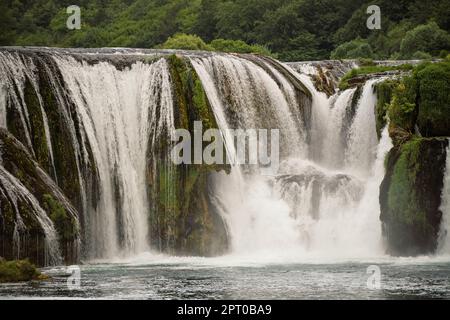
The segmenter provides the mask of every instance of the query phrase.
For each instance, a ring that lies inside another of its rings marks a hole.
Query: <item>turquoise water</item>
[[[74,290],[69,290],[67,283],[69,275],[64,267],[48,268],[42,270],[53,278],[50,281],[0,285],[0,298],[5,299],[18,298],[99,299],[450,299],[450,261],[427,258],[419,259],[380,259],[376,261],[359,262],[293,263],[254,263],[222,259],[178,258],[168,258],[158,260],[106,263],[80,265],[81,276],[80,287]],[[375,264],[380,270],[380,289],[370,289],[367,285],[368,277],[367,268]]]

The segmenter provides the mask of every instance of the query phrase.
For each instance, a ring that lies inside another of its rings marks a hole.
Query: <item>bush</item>
[[[415,123],[416,111],[416,103],[415,105],[416,95],[415,80],[411,77],[406,77],[395,87],[392,99],[389,106],[389,118],[391,121],[391,126],[398,127],[408,132],[413,132]]]
[[[207,45],[201,38],[195,35],[192,35],[180,33],[168,38],[163,44],[158,47],[164,49],[170,49],[193,50],[201,50],[208,51],[212,50],[211,46]]]
[[[386,117],[393,94],[394,89],[398,84],[398,80],[393,80],[389,79],[382,82],[380,82],[375,85],[377,98],[376,111],[375,110],[376,118],[376,127],[378,138],[381,138],[381,133],[387,122],[387,117]]]
[[[403,58],[408,59],[412,57],[417,52],[422,52],[427,53],[433,56],[438,56],[441,50],[450,50],[450,38],[447,32],[439,28],[439,26],[435,22],[431,22],[424,25],[420,25],[413,29],[407,32],[401,43],[400,52]]]
[[[374,59],[368,58],[361,58],[359,59],[358,60],[358,65],[361,66],[375,66],[375,64],[373,60]]]
[[[216,51],[226,52],[243,53],[253,53],[265,55],[271,56],[271,52],[266,48],[262,46],[258,45],[250,45],[241,40],[233,40],[217,39],[212,41],[209,45]]]
[[[417,122],[421,133],[426,136],[450,136],[450,61],[444,61],[439,63],[430,63],[419,66],[415,72],[418,83],[419,110]]]
[[[360,76],[383,72],[399,70],[397,71],[407,71],[413,69],[413,66],[409,64],[403,64],[398,66],[383,66],[373,65],[363,66],[358,68],[354,68],[343,76],[339,84],[339,89],[344,90],[350,87],[348,81],[355,77]]]
[[[331,54],[331,59],[348,59],[369,58],[373,58],[374,56],[373,52],[371,47],[366,40],[360,39],[356,39],[349,42],[344,43],[337,47]]]
[[[31,264],[28,260],[6,261],[0,258],[0,283],[13,282],[28,281],[40,278],[40,273],[33,264]]]
[[[428,53],[420,51],[416,51],[411,57],[412,59],[425,60],[431,59],[433,57]]]

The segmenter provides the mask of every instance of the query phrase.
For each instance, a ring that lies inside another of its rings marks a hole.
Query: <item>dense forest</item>
[[[159,47],[266,53],[285,61],[337,58],[407,59],[446,56],[450,47],[450,1],[442,0],[380,0],[376,1],[358,0],[140,0],[3,0],[0,4],[0,45],[25,45],[71,47],[129,47],[152,48]],[[66,27],[67,7],[75,4],[81,8],[81,30],[70,30]],[[381,10],[381,30],[369,30],[365,24],[370,15],[366,11],[370,4],[377,4]]]

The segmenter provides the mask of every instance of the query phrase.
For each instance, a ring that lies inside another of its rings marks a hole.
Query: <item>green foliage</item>
[[[412,70],[413,66],[409,64],[404,64],[397,66],[386,66],[370,65],[364,66],[357,68],[351,70],[343,76],[339,84],[339,89],[344,90],[350,87],[349,80],[359,76],[369,75],[371,74],[390,71],[405,71]]]
[[[201,38],[195,35],[181,34],[177,34],[172,37],[169,37],[166,42],[161,45],[161,48],[166,49],[174,49],[195,50],[203,50],[210,51],[212,48],[205,43]]]
[[[416,106],[415,102],[416,98],[415,82],[413,78],[407,77],[394,88],[393,98],[392,99],[389,106],[389,118],[391,121],[391,125],[399,127],[406,131],[411,132],[414,130],[416,112]]]
[[[160,48],[167,49],[195,50],[229,52],[236,53],[250,53],[271,56],[271,52],[266,48],[260,45],[250,45],[241,40],[214,39],[210,44],[206,44],[199,36],[184,34],[177,34],[168,38],[163,44],[158,46]]]
[[[418,51],[411,55],[411,59],[423,60],[427,60],[432,58],[432,56],[428,53],[422,51]]]
[[[344,43],[338,46],[331,54],[331,59],[347,59],[368,58],[373,58],[374,56],[373,52],[371,47],[367,41],[362,39],[356,39],[351,41]]]
[[[417,225],[426,227],[426,213],[420,209],[415,192],[416,181],[417,175],[420,169],[420,148],[421,140],[416,139],[407,143],[402,146],[400,156],[395,165],[388,194],[388,205],[392,213],[395,214],[395,218],[403,223],[410,225]]]
[[[441,55],[441,51],[449,50],[448,39],[450,2],[440,0],[429,0],[425,2],[420,0],[402,1],[380,0],[376,3],[381,9],[381,30],[369,30],[366,26],[367,15],[366,10],[373,0],[317,0],[141,0],[80,0],[75,3],[81,7],[82,30],[68,30],[65,24],[68,16],[64,9],[73,3],[68,0],[4,0],[0,6],[0,45],[32,45],[90,47],[134,47],[153,48],[177,34],[196,34],[208,43],[216,39],[240,40],[248,44],[259,44],[258,48],[252,48],[251,52],[267,54],[266,49],[282,60],[291,61],[328,59],[332,51],[335,58],[400,58],[418,56],[415,52],[423,52],[434,57]],[[237,52],[245,51],[242,44],[221,44],[222,50]],[[203,47],[197,40],[192,39],[194,44],[182,43],[184,49]]]
[[[63,206],[49,194],[44,194],[43,197],[44,208],[48,213],[50,218],[54,224],[59,236],[62,241],[68,241],[73,240],[76,236],[77,231],[75,222],[73,218],[69,216]]]
[[[367,58],[362,58],[358,59],[358,65],[364,67],[371,66],[375,66],[375,61],[374,63],[373,59]]]
[[[27,260],[21,260],[7,261],[0,258],[0,283],[2,283],[28,281],[32,280],[39,279],[41,274],[36,268],[36,267]]]
[[[273,54],[266,48],[262,46],[258,45],[250,45],[241,40],[236,40],[214,39],[209,45],[216,51],[226,52],[241,53],[253,53],[265,55],[269,56]]]
[[[419,52],[430,54],[428,55],[438,56],[441,50],[446,50],[450,49],[450,38],[448,32],[441,29],[439,27],[434,21],[427,24],[421,25],[407,32],[401,43],[400,52],[403,58],[411,58]]]
[[[393,94],[394,88],[398,85],[399,81],[395,80],[390,80],[390,79],[376,84],[375,88],[376,88],[377,99],[376,110],[375,115],[376,113],[376,127],[378,138],[381,138],[381,133],[387,122],[387,114],[389,107]]]
[[[450,134],[450,61],[444,61],[439,63],[428,63],[420,65],[415,72],[415,77],[418,83],[418,98],[419,109],[417,123],[422,134],[426,136],[449,136]]]

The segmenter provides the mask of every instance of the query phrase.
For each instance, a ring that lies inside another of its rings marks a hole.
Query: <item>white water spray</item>
[[[88,217],[88,224],[95,251],[92,255],[98,257],[112,257],[123,254],[130,255],[148,250],[148,217],[149,207],[146,188],[146,158],[148,144],[153,146],[164,130],[173,131],[173,115],[172,96],[167,63],[162,59],[152,64],[136,63],[121,72],[108,62],[92,66],[78,62],[71,58],[56,58],[66,84],[76,105],[97,165],[100,181],[100,200],[96,212]]]
[[[441,197],[442,201],[440,209],[442,213],[442,218],[440,231],[439,236],[438,248],[437,252],[441,254],[450,255],[450,139],[449,144],[446,151],[446,166],[444,174],[444,183]]]
[[[289,139],[290,152],[285,152],[278,177],[264,177],[254,173],[250,174],[243,172],[242,168],[234,167],[230,176],[219,174],[214,179],[214,190],[215,200],[228,224],[233,254],[241,256],[265,257],[269,259],[289,259],[293,257],[320,256],[351,257],[377,255],[382,254],[381,241],[381,225],[379,219],[378,189],[384,175],[383,160],[392,145],[386,128],[379,144],[376,136],[374,110],[376,101],[373,89],[374,81],[368,81],[364,87],[354,117],[349,120],[346,116],[356,89],[346,90],[328,99],[324,94],[316,91],[309,77],[301,74],[296,75],[313,94],[310,145],[297,147],[298,141],[304,141],[301,136],[289,137],[295,132],[303,132],[298,128],[285,129],[285,124],[299,125],[294,115],[286,110],[292,110],[295,100],[285,99],[288,107],[279,107],[280,96],[287,94],[282,85],[266,87],[270,95],[274,94],[277,99],[265,99],[265,105],[255,108],[250,94],[257,86],[252,82],[254,78],[245,75],[251,67],[216,60],[212,58],[194,60],[193,64],[203,83],[221,128],[228,128],[230,124],[261,125],[259,119],[264,118],[271,123],[284,125],[279,129],[285,132],[284,138]],[[276,113],[263,111],[285,109],[282,122],[273,121]],[[226,89],[234,83],[233,100],[228,97]],[[239,114],[234,116],[232,108],[239,108]]]

